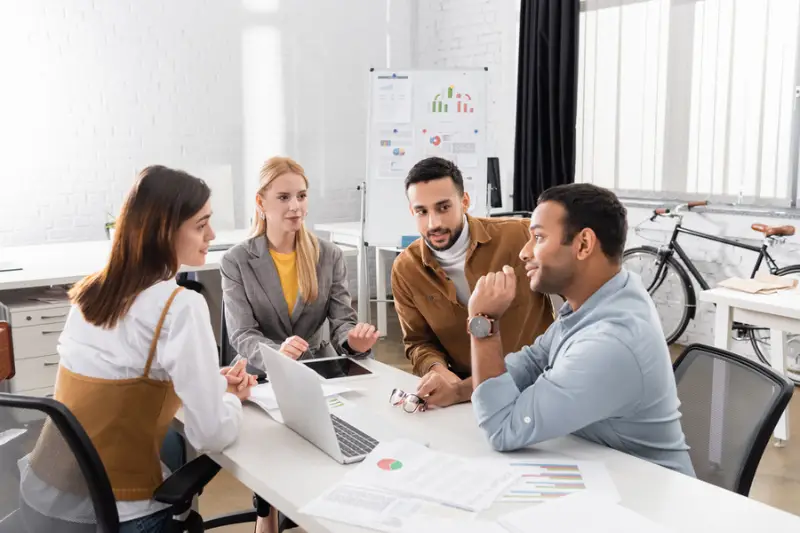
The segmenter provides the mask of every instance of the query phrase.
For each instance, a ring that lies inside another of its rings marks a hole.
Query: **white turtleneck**
[[[470,242],[469,235],[469,227],[465,216],[463,222],[463,229],[460,235],[454,244],[447,250],[441,251],[430,249],[442,268],[455,286],[456,290],[457,300],[463,305],[467,307],[471,293],[465,274],[465,261]]]

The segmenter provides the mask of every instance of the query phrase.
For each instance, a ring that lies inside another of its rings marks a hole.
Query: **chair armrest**
[[[199,494],[202,490],[219,471],[221,467],[206,455],[201,455],[184,465],[165,480],[156,490],[154,494],[154,500],[174,506],[182,504],[192,499],[194,495]]]

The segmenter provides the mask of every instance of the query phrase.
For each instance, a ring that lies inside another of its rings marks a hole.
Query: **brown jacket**
[[[423,239],[418,239],[397,257],[392,268],[392,289],[397,313],[403,333],[406,357],[411,361],[415,375],[424,375],[436,361],[465,377],[471,374],[470,338],[467,332],[468,309],[457,301],[455,284],[449,280]],[[505,353],[512,353],[531,343],[553,323],[553,310],[548,297],[531,291],[523,264],[518,255],[529,238],[529,219],[509,218],[468,218],[470,242],[465,265],[465,274],[471,291],[480,277],[490,272],[499,272],[506,263],[515,269],[518,279],[516,296],[509,309],[499,321]]]

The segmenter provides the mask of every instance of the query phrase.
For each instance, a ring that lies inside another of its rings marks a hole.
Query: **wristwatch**
[[[476,315],[468,319],[467,328],[467,332],[474,337],[478,339],[481,339],[489,337],[497,333],[499,328],[499,322],[495,319],[483,314],[476,314]]]

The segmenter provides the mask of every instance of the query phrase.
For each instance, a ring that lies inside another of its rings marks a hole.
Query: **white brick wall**
[[[239,45],[239,8],[232,3],[208,0],[113,2],[28,0],[0,3],[0,59],[4,72],[0,93],[0,144],[4,160],[0,168],[0,246],[103,238],[106,212],[116,213],[125,192],[140,168],[150,163],[202,164],[231,164],[237,174],[241,165]]]
[[[411,66],[412,2],[297,0],[277,2],[213,0],[143,0],[120,2],[26,0],[0,3],[0,64],[4,70],[0,87],[0,185],[0,247],[17,245],[105,238],[106,212],[116,214],[124,196],[138,171],[147,164],[162,163],[194,169],[222,165],[231,166],[236,225],[250,225],[258,168],[265,159],[278,153],[292,156],[304,165],[311,181],[309,223],[356,220],[360,206],[356,186],[364,177],[367,75],[370,67]],[[355,288],[355,262],[350,262],[351,287]],[[391,57],[387,58],[387,34],[391,40]]]
[[[516,97],[517,43],[516,19],[517,0],[420,0],[418,4],[416,38],[416,68],[474,68],[489,67],[488,92],[489,97],[487,135],[488,155],[499,157],[503,183],[504,207],[510,208],[511,177],[513,173],[513,164]]]

